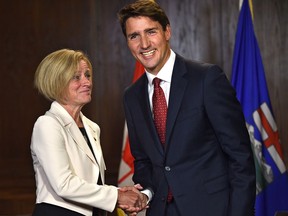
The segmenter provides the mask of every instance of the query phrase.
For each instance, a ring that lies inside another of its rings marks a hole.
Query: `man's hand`
[[[139,190],[143,188],[138,184],[134,186],[128,186],[120,188],[119,187],[118,194],[118,207],[119,207],[124,210],[127,214],[132,216],[137,215],[138,212],[143,210],[143,209],[148,207],[147,205],[148,197],[144,194],[139,191]]]

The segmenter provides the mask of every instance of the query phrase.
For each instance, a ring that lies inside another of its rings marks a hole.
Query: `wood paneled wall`
[[[41,97],[33,87],[33,77],[37,66],[45,56],[55,50],[63,48],[80,49],[87,53],[92,61],[94,68],[94,80],[93,101],[83,109],[85,114],[101,126],[101,142],[106,160],[107,169],[107,183],[116,185],[121,154],[124,117],[122,102],[123,91],[131,82],[133,74],[134,60],[129,52],[117,21],[116,13],[124,5],[132,0],[112,0],[108,1],[96,0],[48,0],[18,0],[8,1],[0,0],[0,25],[1,29],[0,40],[0,71],[1,75],[0,84],[1,99],[0,116],[0,215],[6,215],[30,213],[33,206],[35,185],[29,146],[33,125],[37,117],[45,112],[51,104]],[[223,68],[229,78],[231,71],[235,36],[239,10],[239,0],[221,0],[217,1],[205,0],[190,0],[174,1],[158,0],[157,2],[164,8],[170,18],[172,29],[171,45],[175,51],[186,57],[218,64]],[[288,103],[288,63],[287,59],[288,53],[288,1],[282,0],[254,0],[254,27],[262,55],[271,99],[277,124],[279,129],[286,162],[288,161],[288,116],[286,111]]]

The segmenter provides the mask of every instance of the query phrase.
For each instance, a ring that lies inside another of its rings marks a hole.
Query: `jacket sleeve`
[[[229,216],[248,216],[254,214],[254,204],[256,191],[255,186],[255,170],[253,156],[249,136],[246,128],[245,121],[240,103],[238,101],[234,90],[227,79],[225,75],[220,68],[216,66],[211,66],[206,76],[204,82],[204,101],[206,112],[222,148],[226,155],[229,161],[229,169],[230,195],[230,199],[228,213]]]

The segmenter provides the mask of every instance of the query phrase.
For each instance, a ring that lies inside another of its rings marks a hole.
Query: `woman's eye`
[[[85,76],[87,79],[90,79],[91,75],[90,73],[86,73]]]
[[[78,75],[74,75],[73,78],[73,80],[80,80],[80,77],[82,76]]]

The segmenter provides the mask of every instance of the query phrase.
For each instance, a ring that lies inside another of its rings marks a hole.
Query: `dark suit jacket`
[[[145,74],[136,82],[125,91],[124,100],[125,111],[130,141],[131,151],[135,159],[135,172],[133,177],[134,183],[139,183],[145,188],[152,188],[154,196],[147,211],[148,215],[157,216],[163,216],[164,212],[169,185],[172,191],[175,202],[182,216],[246,216],[253,215],[255,192],[255,171],[249,136],[247,132],[241,107],[230,84],[222,70],[218,67],[210,64],[188,61],[177,55],[173,70],[168,109],[166,132],[166,149],[161,146],[154,124],[148,97],[147,85],[148,81]]]

